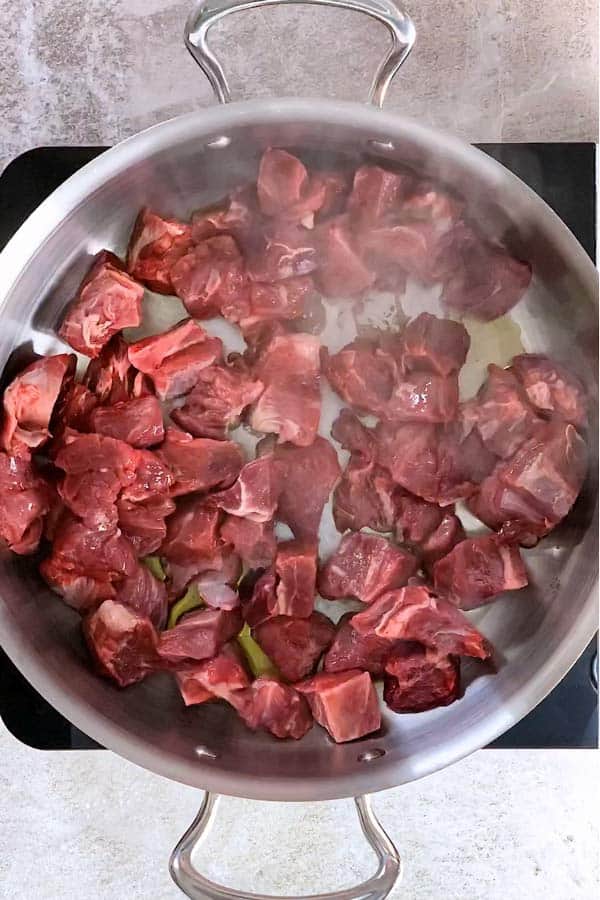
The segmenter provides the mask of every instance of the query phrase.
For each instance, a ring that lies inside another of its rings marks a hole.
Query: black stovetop
[[[591,257],[595,258],[596,187],[595,182],[595,144],[523,144],[483,144],[477,146],[516,174],[546,200],[574,233]],[[592,663],[597,646],[596,638],[563,680],[535,710],[490,746],[506,748],[592,748],[598,745],[598,703],[592,677]],[[29,151],[12,162],[0,177],[0,250],[38,204],[74,172],[103,151],[106,147],[44,147]],[[24,743],[39,749],[94,749],[100,746],[67,721],[32,688],[0,649],[0,715],[8,729]]]

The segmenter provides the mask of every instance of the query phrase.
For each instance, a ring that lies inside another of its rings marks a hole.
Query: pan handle
[[[391,47],[377,69],[369,93],[369,102],[381,109],[389,86],[396,73],[411,51],[416,37],[414,25],[409,16],[398,9],[392,0],[200,0],[195,4],[185,24],[184,39],[187,48],[208,79],[219,102],[226,103],[231,101],[231,92],[222,66],[210,49],[207,42],[208,32],[212,26],[231,13],[270,6],[299,4],[327,6],[364,13],[387,27],[392,40]]]
[[[190,900],[282,900],[267,895],[243,892],[225,887],[212,881],[198,871],[192,861],[193,853],[207,834],[214,820],[220,796],[207,792],[197,817],[175,847],[169,863],[170,874],[177,885]],[[401,861],[398,852],[373,813],[368,794],[354,798],[362,831],[378,858],[378,867],[374,875],[355,887],[322,894],[291,898],[285,900],[384,900],[402,875]]]

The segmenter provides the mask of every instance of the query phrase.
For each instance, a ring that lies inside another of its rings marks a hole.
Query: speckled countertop
[[[414,900],[481,898],[488,900],[592,900],[598,888],[598,825],[600,757],[596,751],[484,751],[424,781],[376,796],[374,807],[406,859],[406,879],[393,895]],[[110,144],[152,123],[212,102],[208,85],[180,44],[187,3],[159,0],[0,0],[0,167],[26,149],[43,144]],[[597,4],[591,0],[463,0],[454,3],[412,0],[405,5],[417,23],[418,46],[390,91],[388,106],[474,141],[597,140]],[[108,900],[114,898],[165,900],[181,896],[169,880],[166,864],[171,847],[192,819],[200,802],[199,793],[145,772],[107,752],[40,753],[20,745],[0,724],[0,897],[15,900]],[[294,893],[322,891],[360,880],[372,863],[347,803],[270,805],[228,799],[204,858],[210,874],[242,889]],[[236,97],[326,93],[343,99],[364,96],[383,40],[378,27],[352,14],[297,8],[243,14],[215,31],[214,45],[225,61]]]

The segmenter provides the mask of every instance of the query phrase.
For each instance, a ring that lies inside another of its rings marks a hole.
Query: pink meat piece
[[[103,435],[121,440],[136,448],[149,447],[161,442],[164,437],[164,431],[162,411],[160,404],[156,397],[150,395],[116,403],[112,406],[96,407],[91,413],[89,419],[92,430]]]
[[[333,298],[343,298],[361,295],[374,284],[376,276],[362,259],[356,234],[348,216],[342,215],[327,221],[315,229],[319,256],[319,266],[315,278],[318,287],[324,295]]]
[[[459,220],[464,208],[464,203],[456,197],[443,190],[433,182],[426,179],[419,179],[412,186],[402,202],[402,218],[407,221],[434,221],[441,228],[448,232]]]
[[[253,282],[269,283],[307,276],[314,272],[317,268],[319,261],[314,232],[298,225],[279,222],[266,227],[256,236],[248,253],[248,275]]]
[[[315,669],[320,658],[330,645],[336,632],[335,625],[325,616],[318,612],[313,612],[307,619],[287,616],[277,616],[266,621],[257,627],[254,636],[261,647],[278,669],[284,679],[291,682],[295,682],[311,674]]]
[[[40,358],[26,367],[9,385],[4,392],[2,425],[0,431],[0,444],[10,455],[39,447],[50,437],[49,427],[54,407],[59,397],[63,383],[66,378],[72,378],[75,369],[76,357],[70,353]]]
[[[383,537],[357,532],[344,535],[336,552],[322,566],[319,573],[318,590],[322,597],[332,600],[353,597],[368,605],[383,593],[406,584],[409,578],[416,572],[418,565],[416,558],[411,554],[393,545]]]
[[[209,570],[203,573],[193,582],[206,605],[216,609],[232,610],[240,607],[240,599],[238,594],[231,584],[237,582],[240,574],[239,559],[232,553],[228,558],[223,560],[223,569],[217,571]]]
[[[369,673],[355,670],[333,673],[320,673],[296,685],[296,689],[306,696],[315,720],[327,730],[335,742],[339,743],[357,739],[378,730],[381,726],[379,701]]]
[[[437,593],[449,600],[462,609],[473,609],[490,602],[499,594],[505,591],[520,589],[528,584],[527,572],[518,547],[503,540],[496,535],[487,535],[471,539],[467,539],[456,545],[450,553],[436,562],[433,568],[434,587]]]
[[[251,596],[242,599],[242,611],[245,622],[253,629],[268,619],[279,613],[276,609],[276,595],[277,579],[274,565],[263,573],[256,581],[253,586]]]
[[[119,528],[132,544],[138,556],[142,557],[155,553],[166,538],[167,530],[165,519],[175,511],[175,502],[169,497],[157,495],[137,503],[122,499],[117,500],[118,522]]]
[[[151,378],[160,399],[165,400],[188,393],[197,382],[201,371],[219,361],[222,356],[222,343],[219,338],[212,337],[190,318],[181,322],[166,332],[140,340],[129,345],[128,356],[132,364]]]
[[[454,514],[453,507],[441,507],[399,489],[396,495],[396,511],[395,534],[396,540],[409,546],[426,567],[430,566],[438,559],[446,555],[458,543],[466,538],[460,519]]]
[[[129,346],[120,335],[116,335],[104,347],[98,356],[89,362],[84,378],[84,383],[97,398],[99,403],[111,405],[150,393],[149,383],[146,377],[131,364],[128,354]]]
[[[343,533],[347,529],[358,531],[363,528],[369,528],[375,531],[388,532],[393,529],[396,516],[396,494],[398,490],[389,473],[370,459],[360,454],[353,454],[343,473],[340,481],[334,490],[332,511],[337,530]]]
[[[171,562],[181,565],[198,565],[197,572],[219,568],[221,543],[219,537],[219,510],[209,501],[203,497],[193,496],[178,500],[177,509],[167,520],[167,536],[160,549],[160,556]]]
[[[317,566],[317,544],[313,541],[295,539],[278,544],[275,566],[278,583],[276,589],[275,602],[271,611],[273,615],[289,616],[308,618],[313,612],[316,588]]]
[[[157,629],[163,629],[167,623],[168,607],[167,592],[164,583],[155,578],[147,566],[139,563],[132,574],[128,575],[118,584],[114,599],[133,611],[150,619]]]
[[[273,518],[283,483],[283,465],[276,460],[273,455],[269,454],[258,458],[244,465],[233,485],[228,489],[213,496],[213,502],[227,513],[258,523],[267,523]]]
[[[382,415],[388,408],[394,389],[396,378],[396,369],[393,359],[373,342],[358,340],[347,345],[336,354],[330,356],[324,348],[322,354],[323,371],[333,389],[339,394],[342,399],[360,412]]]
[[[307,702],[293,687],[283,684],[272,678],[261,676],[253,682],[247,690],[233,692],[229,700],[245,723],[252,730],[264,729],[280,739],[290,738],[297,740],[303,737],[312,727],[313,721]]]
[[[226,610],[207,608],[189,613],[183,617],[175,627],[161,633],[158,648],[159,656],[165,663],[176,666],[189,660],[196,660],[200,661],[214,657],[226,643],[238,634],[242,626],[242,619],[238,610]]]
[[[223,542],[232,546],[234,551],[248,568],[252,569],[269,567],[273,562],[276,554],[276,542],[272,522],[258,523],[236,516],[228,515],[221,526],[220,535]]]
[[[408,324],[401,333],[399,351],[403,366],[408,371],[420,370],[432,372],[443,377],[459,370],[465,362],[470,344],[469,334],[461,323],[446,319],[442,319],[427,313],[422,313]]]
[[[181,407],[172,411],[171,417],[179,426],[197,437],[208,437],[216,439],[224,439],[229,428],[236,427],[244,410],[258,399],[263,389],[263,383],[257,380],[242,366],[226,365],[211,365],[199,372],[196,385],[187,396],[185,404]]]
[[[222,234],[231,234],[238,240],[242,240],[255,231],[260,217],[256,204],[256,192],[254,186],[246,186],[234,190],[225,201],[211,208],[198,211],[192,215],[192,241],[196,244],[207,238]]]
[[[59,330],[59,336],[75,350],[91,357],[97,357],[107,342],[124,328],[140,326],[141,320],[141,305],[144,289],[124,271],[121,260],[104,250],[98,257],[83,280],[76,296],[68,307]]]
[[[260,162],[257,183],[257,192],[260,208],[265,215],[293,221],[301,221],[312,216],[325,202],[325,185],[321,179],[312,179],[301,161],[286,151],[269,147],[263,154]]]
[[[94,608],[102,600],[115,597],[119,584],[125,579],[136,574],[138,564],[133,548],[127,539],[117,530],[112,531],[92,529],[76,519],[67,516],[62,518],[56,529],[51,554],[40,565],[40,572],[52,588],[63,597],[66,603],[81,612]]]
[[[142,503],[151,499],[164,499],[165,495],[170,493],[174,482],[174,478],[169,468],[158,456],[154,451],[146,449],[138,449],[136,455],[135,479],[132,483],[123,488],[121,498],[136,503]]]
[[[311,184],[313,188],[316,186],[323,189],[323,202],[317,213],[317,218],[321,220],[327,217],[339,215],[343,210],[346,204],[349,191],[349,179],[346,173],[328,170],[314,172],[311,176]]]
[[[65,436],[65,442],[55,459],[55,465],[66,473],[59,486],[59,493],[66,506],[92,528],[113,528],[117,521],[116,501],[122,489],[134,484],[139,459],[137,451],[121,440],[94,434],[78,434],[74,432]]]
[[[51,489],[35,469],[28,455],[10,456],[0,450],[0,541],[4,541],[13,552],[21,555],[35,552],[43,531],[44,518],[49,511],[54,498]]]
[[[453,260],[452,272],[446,277],[442,294],[442,301],[448,308],[471,315],[483,321],[490,321],[510,311],[522,297],[530,284],[532,273],[531,265],[512,256],[504,248],[486,243],[467,225],[460,223],[453,230],[448,246],[448,254]]]
[[[393,711],[399,713],[413,713],[450,705],[460,696],[460,661],[458,657],[444,654],[417,644],[409,643],[396,648],[386,662],[384,681],[384,700]]]
[[[501,458],[509,458],[526,439],[534,434],[541,421],[529,402],[526,392],[512,371],[492,364],[488,366],[488,378],[479,391],[475,400],[468,403],[464,408],[463,416],[467,424],[472,424],[477,430],[486,448]]]
[[[189,314],[196,319],[206,319],[221,315],[233,321],[238,321],[246,317],[249,311],[249,286],[244,260],[236,241],[229,235],[219,235],[205,240],[195,245],[183,256],[179,258],[171,270],[171,279],[175,292],[182,300]]]
[[[493,529],[511,522],[522,534],[523,542],[529,543],[546,534],[565,517],[573,505],[581,489],[587,469],[587,449],[584,441],[572,425],[558,421],[549,424],[523,443],[511,459],[498,463],[491,475],[482,482],[478,494],[470,500],[469,507],[474,514]]]
[[[410,422],[447,423],[455,418],[458,408],[458,379],[456,374],[442,376],[425,372],[416,371],[399,377],[394,385],[392,394],[381,414],[383,418],[394,421]]]
[[[284,465],[284,474],[283,487],[279,497],[276,518],[289,526],[296,537],[302,539],[317,536],[323,509],[340,474],[340,468],[336,452],[328,441],[318,435],[310,447],[297,447],[290,445],[277,445],[274,451],[275,459]]]
[[[470,496],[493,469],[498,458],[486,448],[478,432],[474,430],[465,435],[465,426],[458,420],[445,426],[438,426],[437,460],[439,480],[437,488],[437,495],[431,499],[446,507],[463,498]]]
[[[248,688],[251,684],[249,678],[234,642],[224,645],[220,652],[213,658],[181,670],[177,671],[175,675],[182,697],[186,706],[201,703],[211,699],[218,698],[229,700],[233,693]]]
[[[372,431],[361,422],[349,409],[343,408],[332,425],[331,434],[333,438],[341,444],[344,449],[348,450],[353,454],[359,454],[367,460],[373,459],[376,449],[375,437]]]
[[[140,681],[155,669],[158,663],[157,650],[158,639],[156,631],[149,618],[128,608],[117,602],[107,599],[83,621],[83,631],[91,654],[101,674],[114,680],[121,688]]]
[[[543,354],[521,354],[512,360],[511,369],[522,384],[531,404],[542,412],[556,415],[578,428],[585,427],[587,420],[587,398],[585,389],[581,381],[565,367],[555,362]]]
[[[352,621],[353,613],[347,613],[339,620],[335,637],[323,660],[323,671],[328,672],[338,672],[358,669],[369,672],[376,678],[383,677],[385,662],[393,648],[397,645],[396,641],[381,638],[374,634],[361,634],[352,627]]]
[[[363,226],[370,226],[382,221],[391,215],[398,214],[402,206],[402,202],[412,185],[414,177],[405,173],[397,173],[389,171],[378,166],[365,165],[358,168],[355,173],[352,190],[347,205],[354,221]]]
[[[251,409],[249,424],[255,431],[277,434],[280,444],[288,441],[299,446],[307,446],[313,443],[318,427],[321,408],[321,397],[319,383],[319,342],[316,337],[305,334],[287,334],[273,337],[255,365],[254,376],[264,384],[265,390]]]
[[[206,491],[221,487],[228,487],[235,479],[243,466],[243,459],[239,446],[233,442],[212,440],[208,438],[193,438],[188,434],[171,429],[167,429],[165,440],[157,452],[157,456],[171,471],[174,481],[172,492],[173,496],[199,491]]]
[[[273,283],[265,283],[253,282],[250,288],[250,307],[248,316],[243,319],[240,324],[242,329],[246,330],[261,322],[276,320],[283,320],[287,321],[300,319],[311,309],[315,302],[316,293],[312,276],[306,276],[293,277]]]
[[[449,553],[452,548],[465,539],[466,535],[460,519],[453,513],[446,511],[438,527],[425,538],[418,548],[418,553],[423,562],[424,567],[429,570],[436,561]]]
[[[151,290],[163,294],[174,294],[171,279],[171,271],[177,260],[187,252],[192,245],[190,225],[175,219],[162,217],[145,206],[137,217],[130,239],[127,252],[127,271],[137,280],[146,284]]]
[[[352,625],[360,634],[377,636],[385,639],[417,641],[441,653],[487,659],[492,651],[490,644],[455,605],[444,599],[435,597],[425,585],[412,585],[383,594],[376,601],[353,617]]]

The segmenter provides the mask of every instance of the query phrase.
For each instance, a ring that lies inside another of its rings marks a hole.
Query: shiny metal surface
[[[409,54],[415,42],[415,30],[411,19],[390,0],[199,0],[194,6],[187,20],[184,31],[184,39],[186,47],[204,72],[210,83],[219,102],[228,103],[232,98],[225,73],[220,63],[209,47],[208,36],[211,27],[230,14],[263,7],[282,5],[318,5],[359,12],[375,19],[386,27],[392,40],[391,46],[376,71],[369,93],[369,102],[378,107],[382,107],[390,84],[398,70]]]
[[[520,719],[552,689],[581,653],[597,628],[596,452],[594,446],[588,482],[571,516],[548,538],[526,555],[532,583],[528,589],[479,611],[475,620],[498,648],[497,675],[472,662],[464,666],[465,693],[461,700],[446,708],[416,715],[385,714],[381,733],[350,744],[334,745],[318,727],[300,742],[282,742],[247,730],[233,712],[217,703],[186,711],[169,677],[157,676],[121,692],[89,670],[76,616],[42,584],[31,561],[4,555],[0,558],[0,640],[10,657],[38,690],[77,727],[101,743],[137,763],[170,778],[213,791],[260,799],[299,800],[338,798],[387,788],[424,776],[485,745]],[[81,170],[45,201],[16,234],[0,256],[0,369],[14,349],[30,342],[38,353],[59,348],[54,332],[62,310],[97,250],[106,246],[122,252],[139,206],[146,203],[174,216],[188,216],[193,209],[218,199],[232,187],[253,176],[261,151],[271,144],[358,163],[367,158],[404,163],[452,185],[466,197],[470,216],[491,235],[502,236],[518,251],[533,261],[536,278],[514,314],[526,349],[547,351],[569,362],[585,380],[593,398],[597,396],[597,284],[595,268],[566,227],[538,197],[501,166],[474,149],[423,126],[369,106],[308,99],[233,103],[163,123],[118,145]]]
[[[208,833],[215,819],[219,799],[218,795],[206,793],[200,810],[193,823],[180,840],[172,853],[169,866],[172,878],[181,890],[192,900],[281,900],[270,895],[241,892],[216,883],[200,873],[193,860],[193,856]],[[384,900],[402,876],[402,866],[399,854],[373,812],[368,795],[355,798],[356,809],[364,836],[374,851],[378,862],[377,870],[370,878],[356,886],[331,892],[287,898],[287,900]]]

